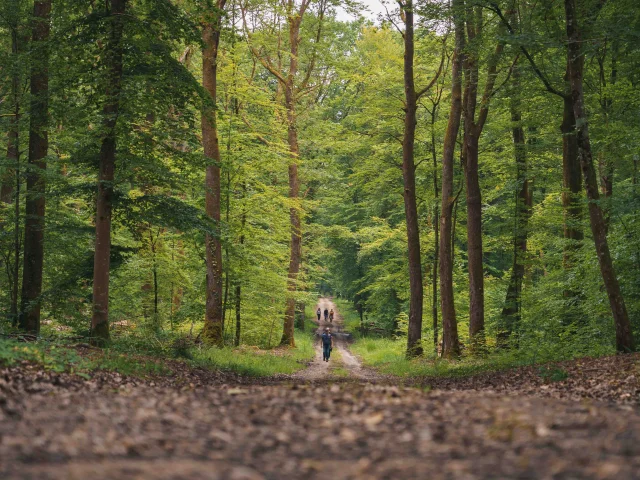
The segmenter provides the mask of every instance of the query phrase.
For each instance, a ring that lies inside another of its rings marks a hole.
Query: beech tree
[[[457,357],[460,353],[456,314],[454,300],[453,276],[452,229],[452,215],[456,195],[453,190],[455,149],[462,113],[462,72],[465,44],[465,40],[463,14],[464,0],[452,0],[451,7],[455,37],[455,48],[452,61],[451,80],[452,84],[449,117],[444,142],[442,168],[442,203],[441,207],[439,257],[440,297],[443,331],[442,340],[443,344],[442,351],[442,357]]]
[[[334,296],[351,329],[357,329],[381,355],[418,355],[425,335],[434,341],[435,351],[421,352],[426,357],[440,354],[452,359],[481,351],[511,359],[590,355],[633,350],[640,302],[637,274],[640,200],[637,187],[640,120],[628,113],[640,107],[636,62],[640,51],[633,32],[639,14],[630,1],[573,0],[543,7],[528,0],[477,3],[455,0],[452,5],[403,0],[382,19],[345,21],[335,0],[250,0],[230,3],[181,0],[116,0],[88,5],[65,0],[51,1],[48,21],[32,15],[45,1],[11,0],[0,7],[0,109],[0,333],[12,336],[19,312],[25,322],[40,309],[42,335],[91,335],[97,345],[122,336],[140,337],[139,344],[185,349],[201,334],[203,355],[227,354],[208,350],[254,345],[267,350],[283,343],[308,349],[309,339],[302,316],[319,293]],[[51,24],[47,42],[38,27]],[[595,250],[578,239],[594,237]],[[425,310],[431,310],[432,322],[421,322]],[[46,217],[36,209],[46,200]],[[42,251],[42,269],[35,262]]]
[[[414,153],[415,133],[417,120],[416,115],[419,100],[436,82],[440,74],[444,60],[444,55],[440,66],[440,70],[426,87],[418,91],[416,89],[414,75],[414,6],[411,0],[403,2],[398,2],[405,27],[403,34],[404,42],[404,77],[405,105],[404,134],[402,144],[403,157],[402,168],[404,184],[403,195],[404,199],[407,235],[410,289],[409,323],[408,332],[407,357],[420,356],[423,352],[421,344],[422,329],[423,295],[422,268],[420,251],[419,224],[416,196]]]
[[[32,35],[32,51],[37,52],[38,56],[31,59],[30,93],[31,97],[30,112],[28,169],[26,179],[26,193],[24,241],[24,260],[20,319],[19,324],[22,329],[30,333],[38,334],[40,330],[40,317],[44,259],[44,243],[46,191],[45,169],[49,145],[48,134],[49,74],[48,72],[51,0],[40,1],[36,0],[34,4]]]
[[[607,238],[607,226],[602,207],[599,203],[600,197],[589,136],[588,121],[585,113],[583,84],[585,55],[582,49],[583,38],[580,26],[586,12],[579,9],[576,0],[565,0],[566,31],[568,40],[569,70],[569,79],[576,123],[578,154],[585,185],[586,194],[589,201],[590,222],[600,269],[612,312],[616,333],[615,337],[617,350],[623,352],[632,352],[635,346],[625,302],[620,289],[619,282],[614,269]]]
[[[288,276],[288,287],[289,295],[286,301],[283,331],[281,345],[295,346],[294,333],[296,305],[295,294],[298,288],[298,280],[302,258],[302,223],[299,203],[300,183],[298,172],[300,151],[298,141],[298,130],[296,109],[300,96],[308,89],[315,67],[316,48],[312,52],[310,61],[300,81],[298,77],[301,38],[300,34],[302,22],[313,0],[301,0],[299,4],[292,0],[282,0],[280,6],[284,12],[284,21],[287,28],[288,62],[283,62],[279,50],[275,58],[262,52],[260,48],[253,44],[247,25],[247,15],[246,6],[243,10],[243,19],[252,51],[262,65],[276,80],[283,93],[286,116],[287,139],[290,159],[288,168],[289,186],[289,197],[293,203],[290,209],[291,237]],[[318,3],[316,37],[316,44],[320,41],[327,2],[322,0]],[[278,32],[278,49],[283,42],[279,26],[275,28]]]
[[[206,213],[218,226],[216,235],[207,234],[205,240],[207,276],[206,310],[203,337],[207,342],[218,345],[222,344],[224,323],[222,297],[223,274],[222,257],[222,249],[220,237],[221,205],[221,157],[218,138],[216,115],[217,87],[217,65],[222,23],[222,14],[227,0],[217,0],[215,12],[204,14],[213,18],[205,20],[202,36],[204,47],[203,52],[203,85],[209,95],[212,108],[205,109],[202,113],[202,141],[205,155],[210,163],[206,168]]]
[[[464,89],[462,104],[463,127],[464,129],[462,155],[466,182],[467,220],[467,247],[470,297],[469,320],[469,336],[472,344],[484,344],[484,278],[482,236],[482,199],[479,181],[479,140],[487,118],[490,100],[494,93],[498,63],[504,48],[503,42],[498,42],[494,52],[487,61],[486,81],[477,116],[478,98],[479,60],[477,52],[480,47],[479,43],[482,39],[484,27],[483,7],[468,5],[466,9],[466,25],[467,39],[465,43],[468,47],[463,59]]]
[[[127,0],[112,0],[106,4],[106,14],[109,21],[109,34],[104,53],[105,80],[104,84],[105,94],[105,101],[102,111],[102,119],[103,137],[101,143],[99,159],[98,192],[96,202],[95,227],[96,228],[93,283],[93,313],[91,323],[91,334],[95,343],[102,344],[109,340],[109,293],[111,242],[111,232],[117,139],[116,125],[120,108],[120,97],[122,86],[123,64],[123,34]]]

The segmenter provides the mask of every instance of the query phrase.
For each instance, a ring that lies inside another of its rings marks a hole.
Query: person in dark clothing
[[[317,318],[318,322],[319,322],[321,318],[321,314],[322,312],[320,307],[318,307],[316,314],[317,314]]]
[[[326,307],[324,310],[324,319],[326,323],[327,319],[328,321],[329,311]]]
[[[323,361],[328,362],[332,350],[333,344],[333,339],[329,328],[327,327],[321,337],[322,346],[323,350]]]

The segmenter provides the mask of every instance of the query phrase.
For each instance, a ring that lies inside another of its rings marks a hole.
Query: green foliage
[[[249,376],[271,376],[279,374],[291,374],[305,367],[308,362],[315,356],[315,352],[312,337],[305,333],[295,333],[296,349],[280,348],[271,351],[248,347],[238,349],[229,347],[221,348],[197,348],[192,350],[191,355],[194,364],[202,367],[230,371]]]
[[[237,313],[241,318],[241,344],[269,351],[280,342],[287,289],[291,207],[303,217],[303,264],[295,299],[310,308],[318,292],[335,295],[348,330],[364,339],[356,345],[367,362],[402,373],[454,368],[430,358],[409,362],[402,359],[408,309],[408,274],[401,165],[404,96],[402,36],[390,22],[337,21],[332,0],[322,18],[314,1],[301,23],[297,115],[301,199],[289,199],[287,125],[282,88],[251,50],[252,46],[286,70],[288,41],[286,20],[278,4],[256,0],[247,4],[251,34],[240,27],[238,4],[226,4],[218,63],[218,93],[216,106],[202,87],[201,23],[220,14],[209,1],[131,0],[124,24],[124,74],[117,128],[117,160],[113,218],[109,317],[114,341],[104,361],[117,367],[121,355],[194,356],[198,362],[246,372],[293,371],[312,353],[301,336],[299,352],[277,356],[233,348]],[[563,238],[561,100],[545,92],[537,76],[519,52],[525,46],[555,89],[563,90],[566,62],[565,33],[560,5],[544,8],[519,2],[518,9],[530,13],[514,35],[506,35],[493,11],[483,11],[486,32],[468,46],[481,59],[480,91],[487,80],[484,67],[498,40],[506,42],[488,118],[480,143],[480,182],[482,193],[487,343],[494,348],[513,261],[515,198],[520,185],[513,149],[511,99],[520,94],[533,208],[529,226],[520,318],[509,350],[459,368],[477,368],[612,352],[614,329],[589,230],[586,200],[580,195],[585,214],[574,223],[586,233],[583,243],[575,245]],[[50,143],[47,171],[44,286],[41,301],[44,337],[87,336],[92,307],[95,195],[105,87],[104,54],[109,22],[102,3],[53,1],[50,77]],[[613,195],[600,201],[608,214],[610,248],[636,336],[640,335],[640,197],[639,187],[640,117],[632,114],[640,106],[638,10],[631,1],[607,2],[585,33],[585,97],[599,182],[612,181]],[[17,0],[0,4],[0,146],[0,185],[11,193],[0,204],[0,334],[13,330],[12,293],[20,291],[30,95],[26,88],[14,93],[12,85],[25,86],[40,47],[29,44],[32,2]],[[420,101],[415,146],[417,194],[424,282],[424,348],[435,355],[431,310],[438,303],[432,292],[437,218],[442,150],[450,99],[452,36],[441,35],[452,14],[445,5],[417,2],[421,19],[416,28],[416,88],[426,87],[445,58],[443,73]],[[223,245],[225,308],[224,349],[201,351],[190,343],[203,329],[205,288],[204,235],[218,235]],[[465,195],[461,163],[456,162],[453,248],[455,304],[462,344],[468,344],[468,287]],[[222,161],[222,220],[212,223],[204,213],[204,156],[199,132],[202,106],[215,107]],[[9,132],[18,133],[19,161],[7,157]],[[38,357],[40,347],[23,346],[25,358]],[[508,76],[517,73],[521,87],[517,93],[509,85]],[[55,349],[45,349],[44,361],[57,362]],[[6,362],[21,351],[5,347]],[[571,263],[564,258],[568,246],[574,247]],[[312,64],[315,68],[306,79],[304,73]]]
[[[122,353],[116,349],[110,348],[98,351],[90,350],[81,354],[74,348],[63,343],[56,343],[41,341],[34,343],[26,343],[12,340],[0,339],[0,365],[10,366],[25,361],[41,365],[46,369],[61,373],[66,372],[79,375],[84,378],[90,377],[91,373],[102,370],[133,376],[158,375],[172,375],[171,370],[159,359],[143,357],[136,355]]]
[[[546,366],[542,366],[539,370],[539,376],[548,382],[557,382],[566,380],[569,376],[567,372],[561,369],[556,367]]]

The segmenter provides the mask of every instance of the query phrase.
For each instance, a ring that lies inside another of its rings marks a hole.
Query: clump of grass
[[[359,338],[361,330],[360,317],[358,313],[355,309],[352,302],[344,299],[334,299],[334,302],[344,322],[344,330],[350,332],[354,338]]]
[[[60,373],[64,372],[75,373],[85,377],[90,373],[98,370],[119,372],[125,375],[167,375],[171,372],[162,361],[156,359],[124,354],[110,348],[102,350],[92,350],[86,355],[80,355],[76,349],[69,345],[44,341],[25,343],[14,340],[1,339],[0,344],[0,365],[10,366],[23,361],[33,362],[41,365],[46,369],[52,370]]]
[[[315,354],[312,335],[308,332],[296,332],[296,349],[279,348],[268,350],[262,350],[245,346],[238,349],[230,347],[218,348],[196,347],[192,339],[186,336],[148,335],[134,335],[126,334],[115,337],[109,344],[109,348],[86,350],[80,354],[72,345],[61,342],[50,342],[42,339],[26,343],[11,339],[0,339],[0,365],[12,365],[22,361],[38,363],[49,369],[59,372],[70,372],[85,376],[95,371],[113,371],[132,376],[167,375],[173,373],[166,365],[166,358],[176,358],[207,368],[233,371],[244,375],[259,376],[268,376],[278,374],[291,374],[305,367],[307,363]]]
[[[344,378],[349,376],[349,372],[344,366],[342,360],[342,356],[339,349],[334,349],[331,354],[331,357],[329,365],[329,372],[331,376]]]
[[[458,360],[448,360],[436,357],[432,355],[410,360],[405,357],[406,342],[402,339],[363,338],[353,344],[350,349],[361,358],[364,364],[373,367],[383,373],[404,377],[428,377],[432,376],[459,377],[467,376],[490,371],[498,371],[521,366],[566,360],[579,357],[579,353],[563,352],[548,350],[539,350],[533,354],[527,350],[510,349],[494,352],[481,357],[466,356]],[[553,367],[542,367],[539,375],[547,381],[560,381],[566,379],[566,372]]]
[[[220,348],[195,348],[191,350],[194,363],[205,368],[209,368],[235,372],[243,375],[259,377],[280,374],[291,374],[305,367],[307,363],[315,354],[312,337],[308,333],[296,332],[295,340],[297,348],[293,349],[283,348],[268,350],[224,347]]]
[[[538,373],[540,377],[547,382],[557,382],[566,380],[569,376],[567,372],[561,368],[550,366],[541,366]]]

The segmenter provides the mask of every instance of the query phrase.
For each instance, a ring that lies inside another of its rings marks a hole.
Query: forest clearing
[[[640,352],[640,4],[631,0],[0,0],[0,479],[162,478],[207,479],[354,478],[469,478],[620,479],[640,477]]]

